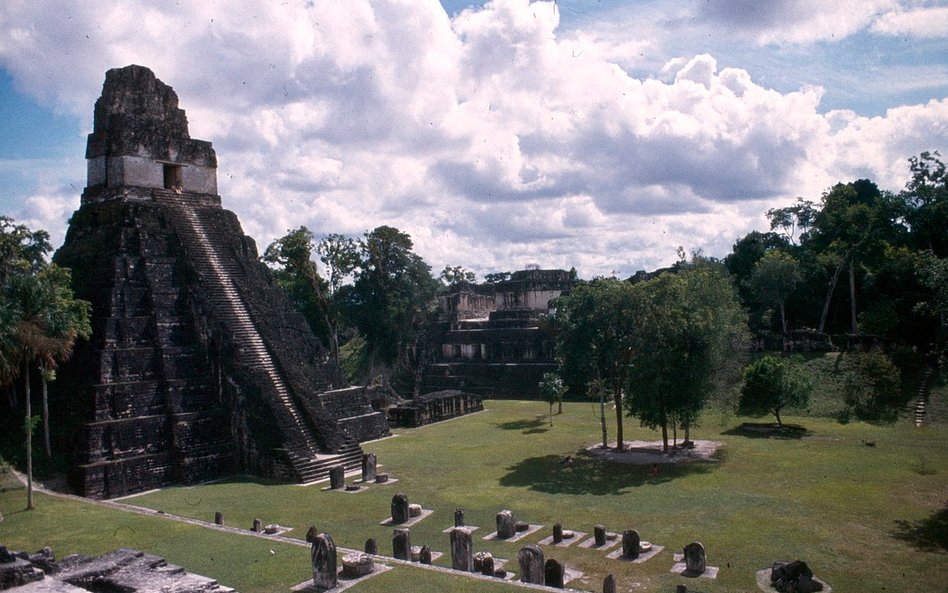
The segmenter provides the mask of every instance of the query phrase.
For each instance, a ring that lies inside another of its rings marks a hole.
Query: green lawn
[[[321,486],[271,485],[249,480],[232,480],[203,486],[173,488],[132,498],[126,502],[212,522],[215,511],[223,512],[226,524],[249,528],[253,519],[295,527],[289,535],[301,539],[310,523],[331,534],[337,545],[361,549],[367,537],[376,537],[382,554],[391,554],[391,529],[378,524],[390,514],[391,495],[401,492],[435,513],[411,529],[413,545],[427,544],[446,555],[435,563],[450,566],[448,535],[440,532],[452,524],[454,508],[463,506],[468,524],[481,526],[474,534],[474,548],[515,560],[518,547],[549,536],[553,523],[590,534],[596,522],[615,532],[635,527],[644,538],[667,549],[641,566],[607,559],[601,551],[547,547],[544,552],[587,575],[569,586],[599,592],[605,574],[616,574],[620,590],[667,591],[682,582],[699,591],[753,591],[755,572],[778,559],[803,559],[838,591],[936,591],[948,589],[948,425],[937,423],[917,430],[906,421],[887,427],[855,422],[844,425],[822,418],[786,417],[786,422],[804,425],[808,431],[800,438],[753,437],[734,428],[747,419],[710,414],[691,437],[724,442],[715,462],[685,466],[664,466],[656,479],[645,468],[600,461],[581,451],[599,438],[597,405],[569,402],[550,428],[544,402],[488,401],[484,413],[414,430],[398,430],[398,437],[364,445],[398,482],[353,494],[322,491]],[[60,555],[73,552],[92,554],[123,546],[142,548],[244,592],[284,590],[308,576],[306,549],[267,542],[41,496],[36,512],[22,513],[23,491],[0,492],[0,541],[14,548],[34,549],[49,544]],[[403,590],[408,582],[412,591],[500,591],[508,588],[400,566],[353,589],[357,592]],[[670,573],[672,554],[694,539],[705,544],[710,565],[721,567],[716,581],[687,579]],[[485,542],[481,538],[494,530],[495,513],[508,507],[517,518],[546,525],[543,530],[515,544]],[[627,419],[626,439],[658,439],[658,434]],[[568,454],[576,460],[569,468],[559,463]]]

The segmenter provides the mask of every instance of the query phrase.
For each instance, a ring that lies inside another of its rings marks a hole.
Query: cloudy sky
[[[948,2],[918,0],[560,0],[556,2],[395,0],[149,2],[142,0],[79,2],[4,1],[0,15],[0,213],[49,231],[58,246],[85,183],[84,146],[106,69],[134,63],[147,66],[177,91],[193,137],[213,142],[219,156],[219,193],[261,249],[289,229],[305,225],[318,234],[336,232],[357,236],[383,223],[407,231],[436,274],[446,265],[462,265],[481,274],[527,266],[576,268],[582,277],[650,269],[672,263],[678,246],[722,257],[740,235],[766,227],[765,211],[802,196],[815,201],[832,183],[869,177],[885,189],[900,190],[908,177],[907,158],[926,150],[948,151]]]

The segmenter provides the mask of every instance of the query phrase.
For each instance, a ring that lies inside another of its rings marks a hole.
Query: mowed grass
[[[586,575],[568,586],[600,592],[604,575],[614,573],[622,591],[669,591],[682,582],[699,591],[754,591],[754,573],[778,559],[803,559],[837,591],[939,591],[948,589],[945,523],[948,494],[948,428],[940,423],[916,429],[906,420],[889,427],[792,416],[784,420],[807,428],[800,438],[755,437],[734,428],[747,419],[709,413],[691,437],[724,442],[714,462],[661,467],[657,479],[644,467],[602,461],[585,454],[584,447],[599,440],[598,405],[568,402],[550,427],[546,403],[531,401],[487,401],[485,412],[419,429],[397,431],[398,437],[363,445],[398,482],[353,494],[324,491],[321,486],[273,485],[243,478],[200,486],[171,488],[131,498],[125,502],[212,522],[215,511],[223,512],[225,524],[249,528],[254,518],[295,528],[287,535],[302,539],[310,524],[331,534],[338,546],[361,549],[369,536],[377,539],[380,553],[390,556],[392,528],[378,524],[390,515],[391,496],[399,491],[434,514],[410,528],[412,543],[446,553],[436,564],[450,566],[449,538],[442,530],[452,525],[455,508],[464,507],[467,524],[481,526],[474,534],[474,549],[515,561],[518,548],[550,536],[553,523],[590,535],[598,522],[615,532],[631,528],[666,550],[642,565],[607,559],[605,553],[589,549],[545,547],[545,554]],[[130,515],[79,503],[39,497],[37,512],[21,513],[23,491],[0,493],[0,507],[6,518],[0,525],[0,540],[15,548],[31,549],[50,544],[59,555],[70,552],[97,553],[123,545],[144,549],[245,592],[282,590],[308,577],[307,550],[176,523],[161,518]],[[399,567],[356,587],[353,591],[508,591],[508,587]],[[717,580],[688,579],[671,573],[672,554],[696,539],[706,546],[709,565],[721,567]],[[483,541],[483,537],[494,530],[495,514],[508,507],[518,519],[545,525],[542,530],[514,544]],[[657,440],[659,433],[638,427],[635,419],[626,419],[626,439]],[[560,464],[568,454],[575,459],[570,467]]]

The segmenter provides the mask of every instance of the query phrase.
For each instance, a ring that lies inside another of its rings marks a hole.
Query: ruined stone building
[[[244,235],[235,214],[222,208],[217,188],[217,160],[212,144],[189,137],[187,120],[174,91],[142,66],[109,70],[94,112],[94,128],[87,143],[88,182],[55,261],[72,269],[76,295],[93,303],[93,338],[78,345],[72,360],[60,370],[51,405],[65,442],[76,458],[70,479],[81,495],[111,497],[175,483],[192,483],[241,472],[290,481],[308,482],[326,475],[331,464],[359,465],[359,442],[389,434],[384,416],[371,408],[363,388],[347,388],[341,373],[259,260],[254,240]]]
[[[432,360],[426,367],[421,388],[422,393],[442,390],[457,389],[490,397],[540,397],[538,385],[544,373],[556,371],[553,338],[543,325],[542,318],[551,311],[551,302],[575,283],[575,273],[563,270],[524,270],[515,272],[505,281],[475,285],[463,283],[441,296],[441,317],[430,333],[429,344]]]

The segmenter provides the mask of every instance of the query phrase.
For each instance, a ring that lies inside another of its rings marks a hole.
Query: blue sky
[[[577,268],[582,276],[647,270],[673,262],[678,245],[723,257],[737,237],[767,224],[762,212],[802,196],[816,200],[832,183],[866,177],[895,192],[907,181],[907,158],[925,150],[948,151],[948,3],[919,0],[771,0],[653,0],[465,1],[357,0],[344,4],[318,2],[248,3],[226,0],[177,6],[143,0],[64,3],[10,0],[0,10],[0,212],[49,231],[59,243],[85,184],[84,144],[106,69],[131,63],[146,65],[177,91],[195,137],[214,142],[220,159],[219,180],[224,206],[235,211],[260,248],[291,228],[306,225],[316,233],[358,234],[384,223],[406,230],[436,272],[446,265],[462,265],[481,273],[538,265]]]

